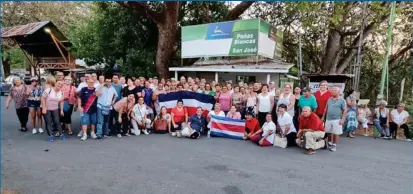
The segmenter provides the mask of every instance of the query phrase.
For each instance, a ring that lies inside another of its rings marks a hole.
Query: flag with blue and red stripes
[[[203,114],[206,116],[213,107],[215,100],[213,96],[208,95],[189,91],[180,91],[176,92],[173,92],[165,94],[160,94],[158,98],[160,107],[165,106],[168,110],[169,113],[173,108],[177,106],[177,101],[182,99],[184,107],[187,109],[188,115],[189,117],[196,113],[196,111],[197,107],[201,107],[203,111]]]
[[[210,135],[212,136],[229,138],[234,139],[242,139],[244,135],[245,129],[245,120],[235,119],[230,118],[211,115],[211,124]]]

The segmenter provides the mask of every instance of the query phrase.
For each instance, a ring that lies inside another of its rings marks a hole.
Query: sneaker
[[[78,137],[82,137],[83,135],[83,131],[80,131],[77,136]]]
[[[131,130],[131,131],[134,135],[138,136],[142,133],[141,132],[140,130],[133,130],[135,129]]]
[[[44,134],[44,131],[41,127],[40,129],[39,127],[38,132],[42,134],[43,132]]]
[[[103,135],[103,138],[108,138],[112,136],[107,135]]]
[[[131,136],[128,132],[127,134],[124,135],[130,137]]]
[[[411,142],[412,142],[412,139],[407,139],[404,141]]]
[[[146,135],[149,135],[148,131],[146,130],[148,129],[145,129],[141,131]]]
[[[121,134],[117,134],[117,137],[121,138],[123,136]]]
[[[181,132],[177,132],[176,135],[179,139],[182,135]]]
[[[336,150],[336,145],[333,145],[330,147],[330,151],[335,152]]]
[[[306,149],[308,150],[304,152],[304,154],[309,155],[315,154],[317,152],[315,150],[311,149]]]
[[[386,136],[384,137],[382,138],[384,139],[388,139],[390,138]]]
[[[94,139],[98,138],[97,137],[95,133],[93,132],[91,132],[91,137]]]
[[[37,134],[37,130],[34,128],[33,127],[32,132],[33,134]]]
[[[60,140],[67,140],[67,138],[63,133],[60,137]]]
[[[364,134],[364,136],[368,136],[368,134]]]
[[[49,136],[48,139],[49,142],[54,142],[54,137],[53,136]]]
[[[87,134],[86,133],[82,135],[81,140],[82,141],[88,140],[87,139]]]

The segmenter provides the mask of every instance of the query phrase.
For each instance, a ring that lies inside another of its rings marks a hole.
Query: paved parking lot
[[[66,141],[47,142],[46,135],[17,132],[18,122],[13,107],[7,111],[2,107],[2,138],[2,188],[19,190],[23,193],[45,194],[56,193],[96,194],[169,193],[221,193],[225,194],[278,193],[382,193],[409,194],[413,193],[413,143],[382,140],[359,136],[353,139],[343,138],[338,147],[338,151],[334,153],[322,149],[314,155],[309,156],[302,154],[303,150],[296,148],[282,149],[273,147],[263,148],[244,141],[215,138],[194,140],[173,138],[168,135],[154,135],[105,139],[101,141],[89,139],[83,143],[74,136]],[[74,123],[78,123],[80,117],[75,112]],[[6,100],[2,97],[2,105]]]

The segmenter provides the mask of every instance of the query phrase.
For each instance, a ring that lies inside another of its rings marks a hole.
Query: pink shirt
[[[62,99],[63,101],[63,94],[61,91],[61,90],[57,92],[53,89],[49,88],[44,91],[42,96],[46,99],[45,100],[46,110],[48,110],[52,111],[57,110],[59,106],[59,103]]]
[[[76,87],[74,86],[69,86],[71,87],[63,85],[62,87],[62,91],[64,96],[65,101],[67,99],[69,100],[69,104],[75,104],[76,100]]]
[[[241,119],[241,115],[240,112],[236,112],[233,114],[230,112],[228,112],[226,116],[226,117],[234,119]]]
[[[221,106],[221,110],[225,111],[229,111],[230,109],[232,96],[231,98],[231,95],[229,91],[225,93],[220,93],[219,96],[218,101],[219,99],[219,103]]]

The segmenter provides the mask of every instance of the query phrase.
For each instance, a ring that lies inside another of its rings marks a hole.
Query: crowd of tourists
[[[339,138],[343,133],[348,137],[353,138],[356,130],[360,128],[364,129],[367,137],[369,123],[376,126],[378,133],[377,137],[388,139],[395,138],[397,129],[402,128],[408,141],[412,141],[407,124],[409,115],[405,110],[405,106],[402,102],[393,110],[388,110],[386,101],[381,101],[379,106],[374,108],[373,114],[366,105],[358,106],[358,93],[351,90],[345,98],[339,87],[328,88],[328,83],[324,81],[320,82],[320,90],[313,94],[310,88],[293,87],[289,84],[285,84],[282,88],[278,88],[273,81],[268,84],[240,82],[236,84],[228,82],[222,83],[208,82],[204,79],[182,77],[178,80],[170,79],[124,77],[116,74],[110,77],[100,76],[93,74],[86,74],[81,78],[81,82],[76,88],[71,77],[58,72],[56,77],[50,76],[42,86],[35,77],[31,79],[31,85],[25,85],[19,78],[15,79],[6,103],[7,110],[13,99],[18,118],[21,124],[19,130],[23,132],[28,130],[27,124],[30,119],[30,128],[33,134],[42,133],[46,131],[49,141],[53,142],[57,138],[64,140],[73,135],[72,114],[76,111],[80,113],[80,121],[81,127],[78,137],[83,141],[89,138],[100,139],[112,136],[119,137],[155,133],[169,133],[173,136],[196,139],[203,135],[208,136],[211,125],[211,115],[245,120],[245,133],[243,139],[251,141],[261,146],[272,146],[278,137],[286,139],[287,147],[301,146],[306,149],[305,154],[314,154],[317,149],[323,148],[336,151]],[[203,107],[198,107],[195,115],[189,115],[187,110],[182,100],[178,100],[176,106],[170,110],[165,107],[159,107],[158,95],[177,91],[189,91],[213,96],[216,102],[208,114],[204,114]],[[87,135],[90,128],[90,136]]]

